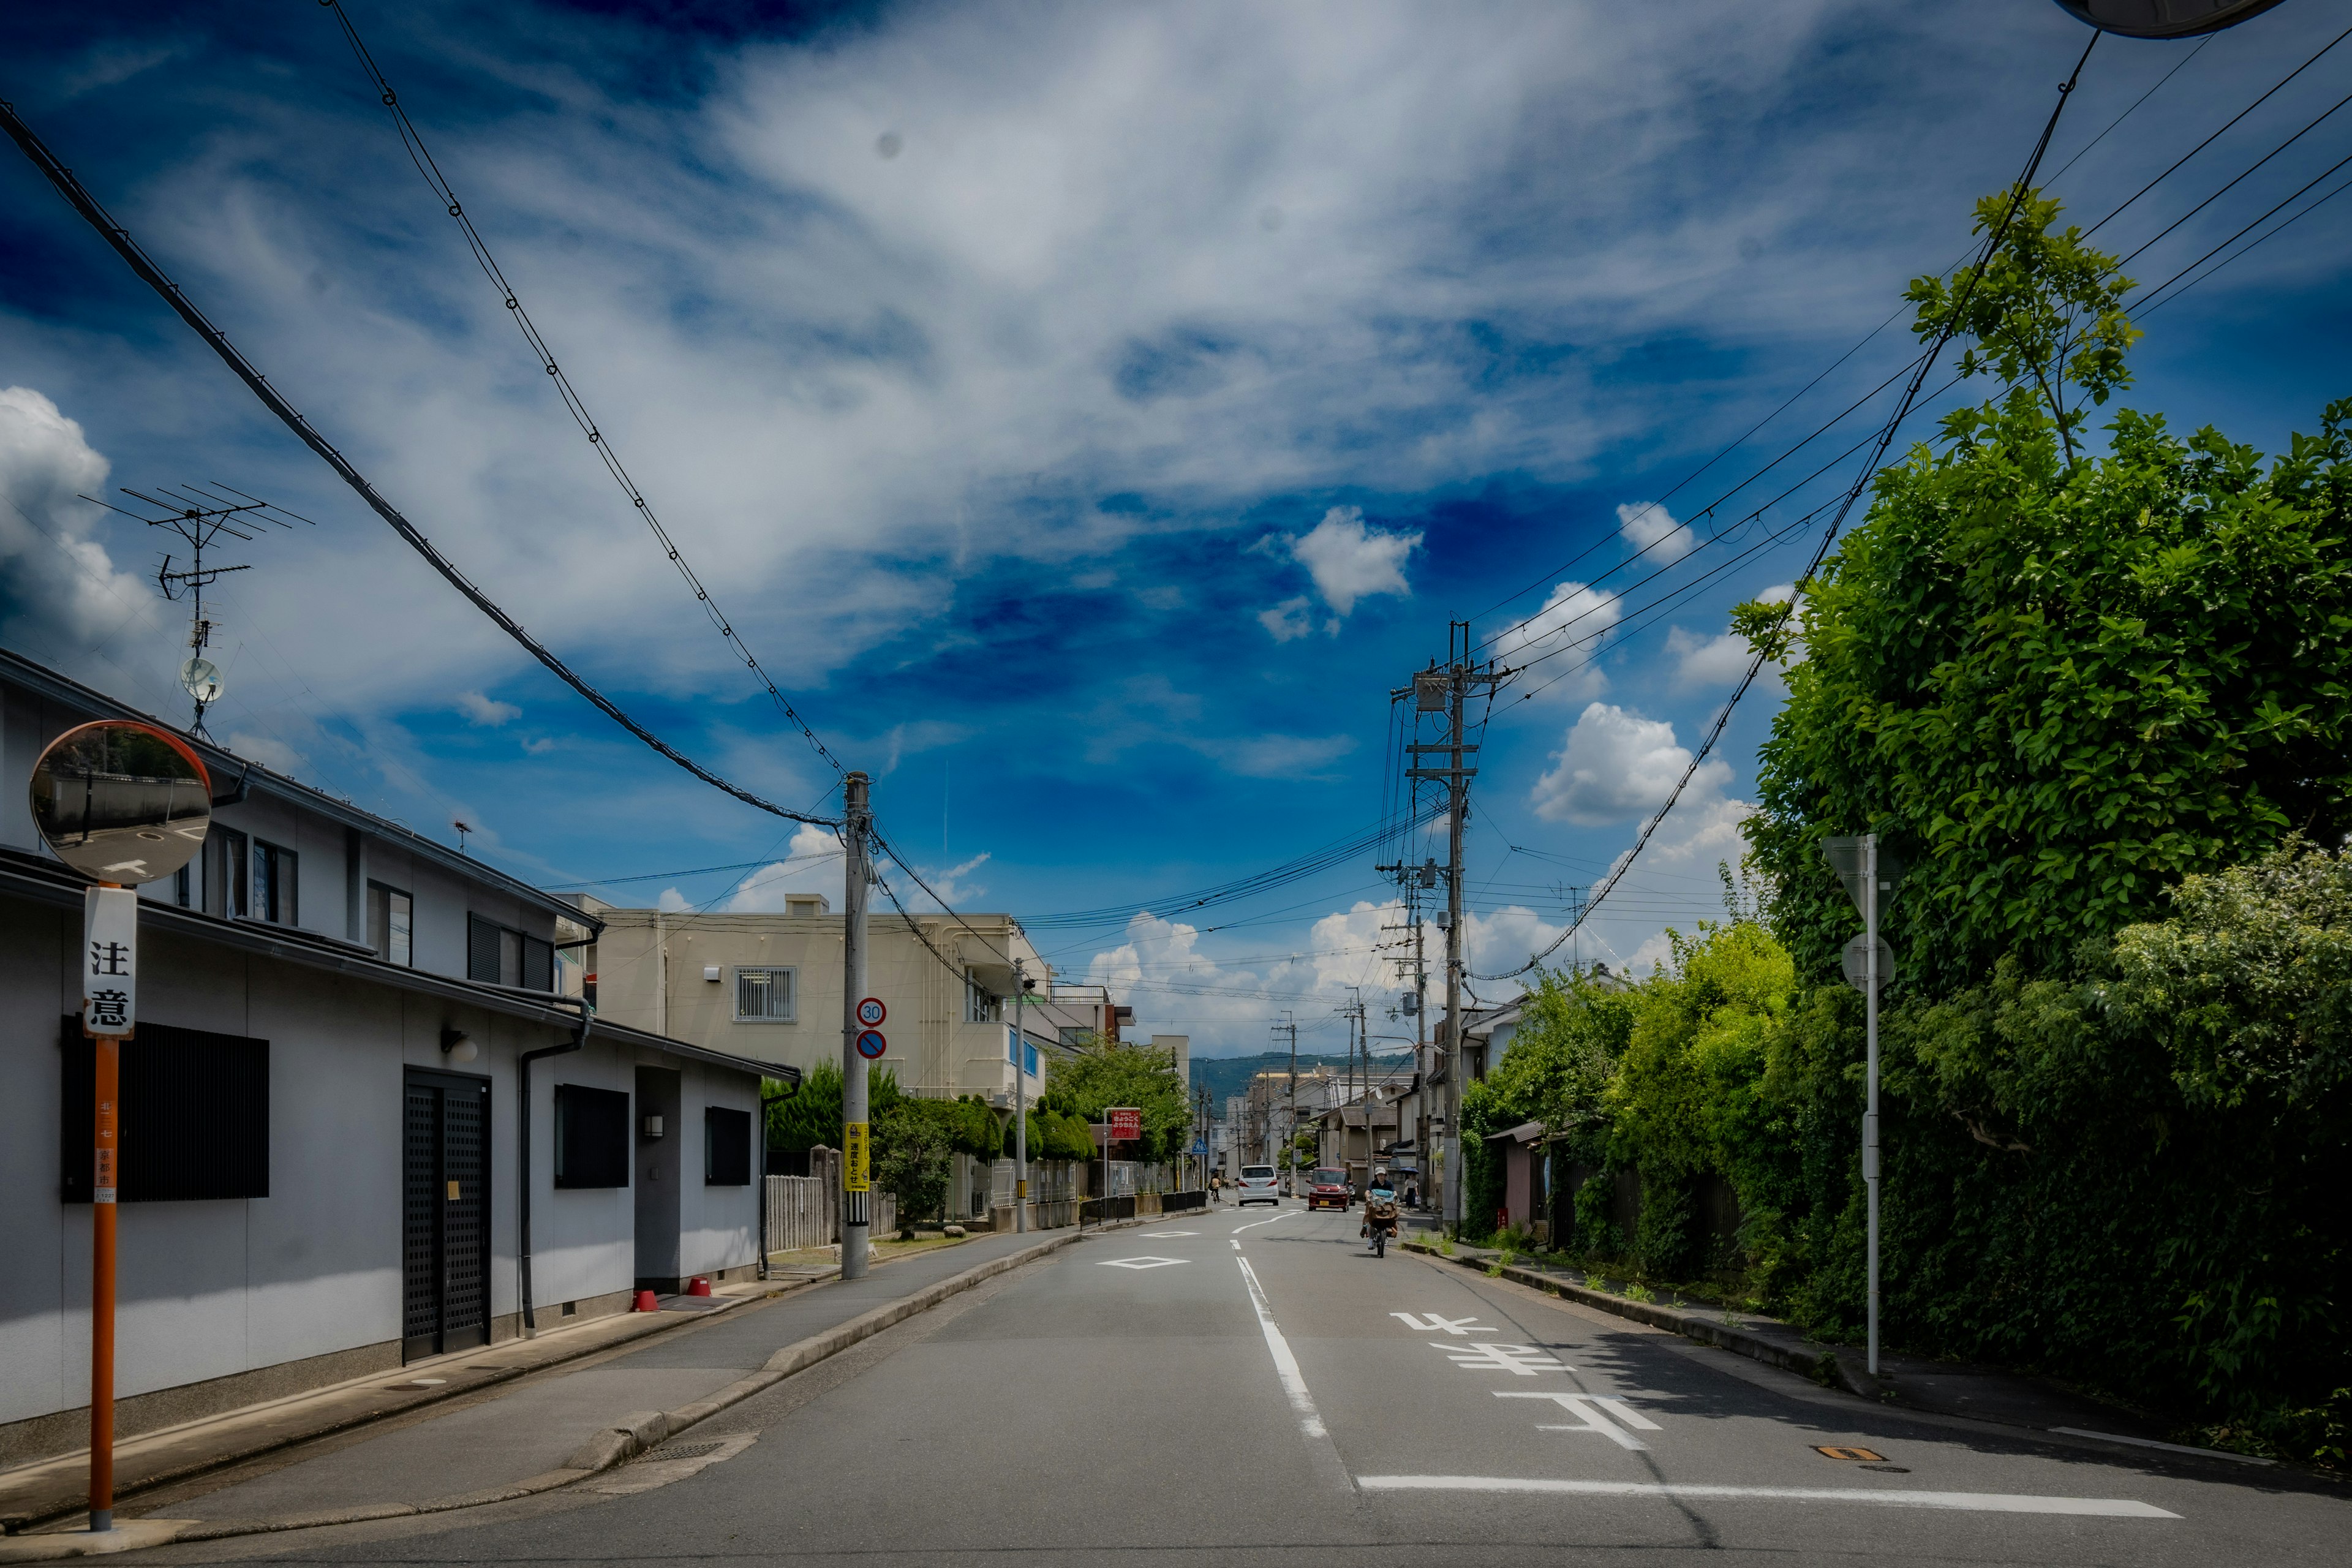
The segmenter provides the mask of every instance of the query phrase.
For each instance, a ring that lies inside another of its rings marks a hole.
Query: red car
[[[1328,1207],[1344,1211],[1349,1207],[1351,1200],[1345,1172],[1332,1168],[1318,1168],[1309,1173],[1307,1205],[1309,1210]]]

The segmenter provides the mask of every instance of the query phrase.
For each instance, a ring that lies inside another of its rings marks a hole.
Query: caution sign
[[[869,1139],[869,1124],[865,1122],[845,1123],[844,1152],[844,1192],[863,1194],[870,1191]]]

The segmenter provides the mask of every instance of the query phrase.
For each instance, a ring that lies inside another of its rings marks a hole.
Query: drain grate
[[[714,1440],[680,1445],[665,1445],[648,1451],[640,1457],[640,1462],[648,1461],[673,1460],[700,1458],[715,1452],[723,1446],[722,1441]]]

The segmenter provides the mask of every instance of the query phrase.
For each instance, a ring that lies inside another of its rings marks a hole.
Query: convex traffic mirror
[[[169,876],[188,863],[202,847],[210,824],[211,789],[208,774],[194,752],[176,737],[154,727],[125,721],[101,721],[70,730],[50,743],[36,763],[31,782],[31,809],[37,827],[63,863],[94,880],[133,885]]]

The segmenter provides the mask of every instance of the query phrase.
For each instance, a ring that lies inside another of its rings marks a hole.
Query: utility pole
[[[856,1009],[867,992],[867,909],[870,872],[868,858],[871,815],[868,777],[862,771],[849,773],[845,781],[844,1013],[843,1061],[845,1132],[844,1137],[841,1278],[853,1280],[866,1275],[870,1235],[870,1138],[867,1059],[856,1047],[861,1026]]]
[[[1014,1013],[1013,1047],[1015,1086],[1014,1089],[1016,1184],[1014,1213],[1016,1234],[1025,1233],[1028,1198],[1025,1134],[1025,1062],[1027,1054],[1023,1026],[1026,991],[1030,984],[1025,975],[1024,960],[1016,956],[1013,961]]]
[[[1286,1012],[1286,1026],[1288,1031],[1290,1058],[1288,1079],[1288,1123],[1283,1139],[1285,1178],[1291,1178],[1295,1170],[1295,1144],[1297,1121],[1297,1027],[1294,1016]]]
[[[1465,1216],[1460,1121],[1465,1066],[1461,1020],[1464,974],[1463,847],[1468,810],[1469,783],[1478,771],[1464,763],[1480,748],[1465,742],[1465,705],[1473,687],[1491,688],[1502,676],[1491,663],[1473,664],[1470,622],[1449,622],[1448,662],[1416,672],[1410,691],[1417,716],[1438,714],[1446,736],[1436,743],[1409,743],[1409,778],[1444,783],[1448,792],[1448,863],[1444,868],[1447,905],[1441,925],[1446,938],[1445,1010],[1436,1050],[1445,1078],[1441,1193],[1444,1223],[1457,1230]],[[1429,753],[1443,753],[1444,766],[1418,766]]]

